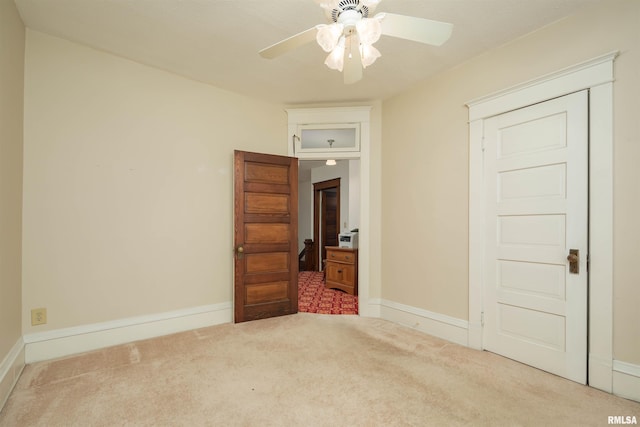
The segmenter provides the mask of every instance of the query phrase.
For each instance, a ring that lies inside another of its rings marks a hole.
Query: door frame
[[[483,291],[484,233],[483,139],[484,119],[513,110],[585,89],[589,90],[589,258],[589,264],[588,381],[589,386],[611,393],[613,385],[613,165],[613,88],[614,74],[613,63],[619,52],[615,51],[500,92],[468,102],[469,114],[469,317],[468,347],[483,349],[482,336]]]
[[[314,195],[313,201],[314,205],[314,218],[313,222],[314,232],[314,241],[316,242],[316,246],[318,250],[316,254],[319,271],[323,271],[322,258],[322,244],[324,240],[320,238],[320,225],[322,217],[321,212],[322,207],[320,202],[322,193],[326,189],[336,188],[337,204],[337,212],[336,212],[338,224],[338,229],[339,231],[341,222],[340,215],[341,210],[340,201],[340,188],[341,182],[340,178],[337,178],[326,181],[315,183],[313,183]]]
[[[378,228],[381,220],[377,214],[372,217],[371,212],[381,212],[381,203],[375,192],[372,196],[371,186],[380,187],[380,180],[379,175],[371,176],[372,161],[375,161],[374,168],[380,168],[380,127],[380,103],[376,102],[376,108],[373,137],[371,130],[372,124],[371,116],[373,106],[367,105],[344,107],[328,107],[287,109],[288,119],[288,154],[305,160],[348,159],[360,159],[360,200],[358,267],[358,315],[365,317],[380,317],[381,313],[380,298],[370,298],[370,288],[372,284],[379,293],[380,284],[380,241],[379,233],[372,234],[372,221]],[[298,124],[338,124],[341,123],[360,123],[360,151],[350,153],[308,153],[296,155],[294,148]],[[375,147],[375,156],[372,156],[373,146]]]

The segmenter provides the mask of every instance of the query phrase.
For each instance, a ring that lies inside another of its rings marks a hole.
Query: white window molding
[[[287,109],[288,119],[288,150],[290,156],[295,156],[301,159],[325,159],[329,157],[337,159],[356,159],[362,157],[361,149],[369,146],[370,130],[370,106],[362,107],[344,107]],[[336,148],[332,149],[328,147],[324,150],[315,148],[303,148],[300,140],[302,129],[315,129],[328,131],[332,129],[353,128],[357,130],[353,148]]]

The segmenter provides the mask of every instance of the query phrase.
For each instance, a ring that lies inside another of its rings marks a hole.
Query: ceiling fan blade
[[[352,84],[362,79],[363,74],[363,70],[359,47],[358,49],[359,43],[356,36],[352,35],[350,38],[346,51],[344,62],[344,84]]]
[[[382,34],[432,45],[439,46],[448,40],[452,32],[453,24],[416,17],[395,14],[386,12],[378,15],[384,15],[381,22],[382,28]]]
[[[292,36],[259,51],[259,53],[263,58],[272,59],[310,42],[316,41],[317,27],[313,27],[309,29]]]

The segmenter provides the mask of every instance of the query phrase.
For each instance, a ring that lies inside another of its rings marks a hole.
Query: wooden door
[[[321,219],[323,234],[323,246],[338,246],[338,235],[339,221],[337,209],[338,203],[336,189],[328,189],[322,191],[322,215]]]
[[[298,217],[298,160],[294,158],[264,154],[235,151],[235,202],[234,217],[235,264],[234,307],[235,323],[296,313],[298,309],[298,254],[297,249]]]
[[[340,218],[340,178],[334,179],[313,184],[314,190],[314,240],[318,249],[317,255],[319,256],[318,264],[322,270],[324,260],[326,259],[326,246],[337,246]],[[326,222],[327,217],[331,217],[329,220],[329,227]]]
[[[584,384],[587,372],[587,315],[588,169],[588,93],[583,91],[490,118],[485,121],[485,191],[486,215],[484,297],[484,348],[489,350]],[[579,250],[578,271],[572,273],[568,259],[571,250]]]

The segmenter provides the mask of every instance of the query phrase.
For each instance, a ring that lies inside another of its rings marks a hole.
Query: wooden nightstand
[[[325,283],[326,288],[340,289],[352,295],[358,295],[358,254],[357,249],[344,248],[327,246],[326,248]]]

